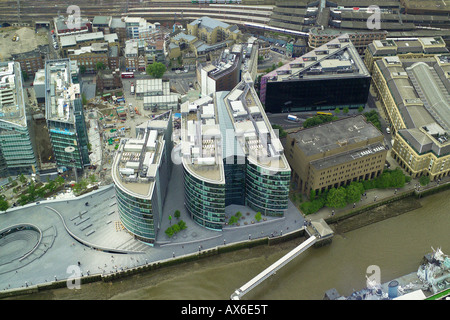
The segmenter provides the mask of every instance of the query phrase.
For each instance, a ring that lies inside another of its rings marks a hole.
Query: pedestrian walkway
[[[308,215],[306,218],[307,220],[316,221],[323,219],[325,220],[333,217],[338,218],[346,214],[354,209],[357,210],[366,206],[383,202],[388,198],[400,196],[405,193],[412,192],[410,191],[422,192],[433,188],[439,185],[450,184],[450,177],[445,177],[439,181],[431,182],[426,186],[421,186],[418,178],[413,179],[402,188],[374,189],[366,190],[366,194],[361,197],[361,200],[353,204],[348,204],[346,207],[337,209],[325,207],[321,209],[316,213]]]

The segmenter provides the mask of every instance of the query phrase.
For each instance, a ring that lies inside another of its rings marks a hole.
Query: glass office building
[[[371,77],[335,78],[330,76],[326,76],[315,79],[308,78],[269,83],[266,93],[266,111],[274,113],[287,112],[316,111],[332,111],[337,107],[341,109],[347,107],[350,109],[356,109],[360,107],[364,107],[367,101],[369,92]]]
[[[193,220],[199,224],[209,229],[217,230],[221,230],[225,220],[225,184],[208,182],[196,176],[194,172],[186,167],[184,169],[185,205]]]
[[[246,178],[246,204],[256,211],[269,216],[282,216],[288,205],[288,201],[290,178],[291,170],[279,171],[271,171],[254,163],[247,163]]]
[[[355,109],[365,106],[368,98],[371,79],[370,74],[349,38],[348,34],[344,34],[265,75],[261,78],[260,98],[265,107],[265,111],[274,113],[289,112],[334,110],[336,108],[344,108]]]
[[[26,114],[21,68],[19,62],[0,62],[0,175],[4,176],[22,174],[20,173],[29,174],[37,172],[37,164],[34,143],[33,144],[32,127],[31,116]]]
[[[172,147],[172,113],[169,111],[137,127],[137,134],[135,139],[122,139],[113,162],[112,171],[112,176],[115,186],[117,204],[120,221],[125,229],[137,239],[153,246],[161,224],[164,202],[172,167],[171,155]]]
[[[282,216],[287,209],[291,171],[283,152],[282,144],[270,125],[253,87],[253,82],[249,74],[245,73],[241,82],[232,91],[216,92],[213,98],[207,96],[192,103],[184,103],[181,108],[182,120],[182,149],[185,189],[185,205],[193,220],[204,227],[221,231],[225,223],[225,208],[230,205],[239,205],[246,206],[265,215]]]
[[[74,167],[81,170],[90,163],[88,149],[88,138],[81,98],[81,90],[78,81],[78,75],[79,71],[75,61],[71,61],[68,59],[62,59],[58,60],[50,60],[46,61],[45,97],[46,103],[46,120],[53,151],[56,162],[58,166]],[[68,152],[67,146],[75,148],[72,152]]]

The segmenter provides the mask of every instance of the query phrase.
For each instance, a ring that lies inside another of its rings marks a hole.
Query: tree
[[[4,196],[0,196],[0,211],[5,211],[9,208],[9,204],[7,200],[6,200]]]
[[[255,215],[255,220],[259,222],[262,218],[261,212],[257,212]]]
[[[346,206],[347,205],[346,198],[346,193],[345,188],[341,187],[338,188],[334,188],[330,189],[328,193],[326,205],[329,207],[334,208],[341,208]]]
[[[178,224],[174,224],[172,227],[172,229],[174,233],[178,233],[180,230],[180,226]]]
[[[25,176],[23,175],[25,174],[20,174],[19,179],[19,180],[22,184],[26,182],[27,180]]]
[[[174,232],[172,227],[170,227],[166,229],[165,232],[168,237],[172,237],[174,233]]]
[[[391,177],[391,187],[396,188],[400,188],[404,187],[406,180],[406,178],[404,174],[401,169],[397,168],[390,173]]]
[[[376,187],[381,189],[385,189],[390,187],[392,183],[390,182],[392,181],[391,176],[389,172],[385,171],[377,178],[376,183]]]
[[[106,67],[103,62],[97,62],[96,64],[96,68],[97,72],[99,70],[104,70]]]
[[[430,180],[429,176],[421,176],[419,180],[419,182],[422,186],[426,186],[430,181]]]
[[[166,66],[162,63],[158,62],[155,62],[155,63],[148,65],[146,69],[146,73],[156,78],[160,78],[162,77],[166,70]]]
[[[181,219],[178,223],[178,225],[181,231],[182,230],[183,230],[187,228],[187,227],[186,223],[182,220]]]
[[[340,112],[340,110],[337,106],[334,111],[335,114],[339,114]]]
[[[344,115],[345,114],[349,113],[349,107],[344,107],[343,110]]]
[[[359,106],[361,107],[358,107],[358,112],[361,113],[364,111],[364,107],[363,106]]]
[[[93,174],[89,176],[89,180],[91,184],[95,183],[97,180],[96,176]]]
[[[174,213],[175,218],[179,219],[180,217],[180,211],[178,210],[177,209]]]
[[[228,224],[232,225],[238,221],[238,218],[235,216],[231,216],[228,222]]]
[[[354,203],[359,201],[361,196],[361,192],[359,187],[358,186],[354,184],[350,184],[347,188],[346,186],[346,199],[347,203]]]

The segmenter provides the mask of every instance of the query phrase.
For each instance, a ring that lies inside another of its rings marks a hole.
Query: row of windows
[[[333,177],[338,176],[342,176],[343,174],[358,170],[358,169],[362,169],[367,167],[372,166],[372,167],[377,164],[379,165],[382,161],[383,160],[377,160],[379,161],[374,161],[370,163],[365,164],[365,165],[356,166],[350,169],[343,171],[336,172],[330,175],[325,176],[320,178],[319,180],[324,180]],[[326,172],[322,172],[321,175],[322,175]],[[357,171],[360,172],[361,172],[361,170]],[[327,173],[329,172],[328,170]]]

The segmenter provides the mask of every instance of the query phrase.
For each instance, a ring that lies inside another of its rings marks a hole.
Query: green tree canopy
[[[359,201],[361,196],[361,191],[359,187],[355,184],[351,184],[347,187],[346,188],[346,199],[347,203],[354,203]]]
[[[97,62],[96,65],[96,70],[104,70],[106,67],[103,62]]]
[[[5,211],[9,208],[9,204],[7,200],[6,200],[4,196],[0,196],[0,211]]]
[[[331,208],[341,208],[346,206],[347,205],[346,198],[346,192],[345,188],[341,187],[337,188],[333,188],[329,190],[327,198],[326,205]]]
[[[390,173],[391,177],[391,187],[397,188],[401,188],[404,187],[406,181],[406,177],[405,176],[400,168],[397,168]]]
[[[429,176],[422,176],[419,178],[419,182],[422,186],[426,186],[430,181],[430,180]]]
[[[146,69],[146,73],[156,78],[161,78],[164,74],[166,71],[166,67],[163,63],[157,62],[148,65]]]

